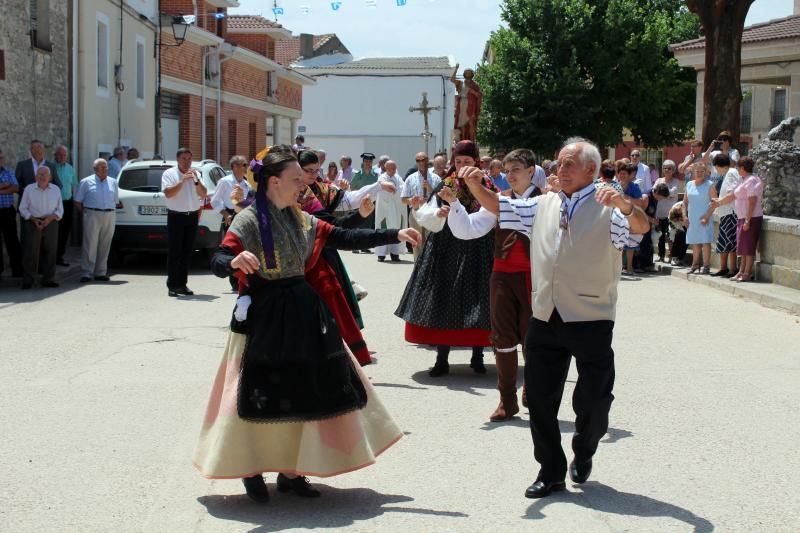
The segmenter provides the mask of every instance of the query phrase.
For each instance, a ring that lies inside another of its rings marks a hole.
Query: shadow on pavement
[[[455,364],[450,363],[450,374],[435,378],[429,377],[427,369],[414,373],[410,378],[418,384],[432,387],[437,386],[442,386],[450,390],[467,393],[473,395],[485,395],[485,392],[480,392],[476,389],[491,390],[496,389],[497,378],[493,365],[487,365],[487,373],[482,375],[474,373],[468,364]]]
[[[714,525],[709,521],[684,508],[642,495],[621,492],[595,481],[590,481],[580,486],[580,492],[570,492],[566,491],[552,494],[531,504],[523,518],[534,519],[542,519],[547,516],[542,512],[547,505],[558,503],[569,503],[599,512],[624,516],[650,517],[655,518],[659,517],[672,518],[693,527],[693,531],[700,533],[710,532],[714,530]]]
[[[396,507],[387,505],[414,502],[413,498],[401,495],[385,495],[366,488],[339,489],[315,483],[315,487],[321,490],[323,498],[312,500],[301,498],[291,494],[281,494],[274,490],[274,484],[270,484],[270,502],[264,506],[253,502],[244,494],[231,496],[211,495],[198,498],[198,502],[205,506],[210,515],[221,519],[258,525],[253,531],[279,531],[287,529],[342,528],[389,513],[402,513],[461,518],[467,518],[468,514],[414,507]]]
[[[517,415],[511,419],[501,422],[485,422],[481,428],[483,431],[490,431],[508,426],[529,429],[529,420],[526,418],[521,418]],[[608,444],[612,444],[625,438],[633,437],[633,433],[627,430],[610,427],[601,443]],[[561,433],[566,434],[574,433],[575,429],[575,425],[573,421],[569,421],[559,420],[559,425]],[[521,408],[521,413],[527,410],[525,408]]]
[[[402,384],[388,383],[372,383],[372,385],[376,387],[397,388],[416,390],[427,390],[429,387],[417,387],[409,385]]]

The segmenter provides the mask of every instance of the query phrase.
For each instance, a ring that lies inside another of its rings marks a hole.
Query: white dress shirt
[[[639,162],[637,166],[637,171],[636,175],[635,180],[640,187],[644,195],[648,194],[652,189],[653,183],[649,166],[644,163]]]
[[[547,183],[547,176],[545,171],[540,165],[535,165],[535,169],[532,180],[532,184],[539,188],[542,193],[544,193],[546,189]]]
[[[174,196],[165,198],[167,209],[179,212],[187,212],[199,210],[201,206],[201,200],[197,192],[193,181],[183,182],[183,184]],[[177,166],[163,171],[161,187],[162,192],[167,188],[180,183],[181,179],[181,174]]]
[[[25,187],[22,197],[19,204],[19,212],[23,219],[28,220],[32,218],[44,218],[54,214],[60,220],[63,215],[63,206],[60,189],[50,182],[45,190],[41,189],[35,182]]]
[[[420,172],[416,171],[406,178],[401,196],[402,198],[421,197],[428,197],[424,189]],[[426,177],[431,190],[435,189],[441,183],[441,178],[429,169],[428,169]]]
[[[346,190],[340,202],[335,209],[336,212],[345,212],[359,209],[361,201],[368,196],[374,201],[377,197],[378,192],[382,190],[380,181],[377,181],[370,185],[362,187],[355,191]]]
[[[519,231],[529,235],[536,215],[539,199],[545,196],[523,199],[513,199],[500,195],[499,200],[500,213],[499,222],[501,228]],[[610,220],[609,237],[613,245],[618,249],[622,250],[628,240],[630,232],[630,225],[628,220],[619,209],[614,208]],[[562,201],[562,214],[567,220],[571,220],[578,208],[592,195],[596,192],[595,184],[593,183],[569,197],[562,191],[558,193]],[[565,229],[560,227],[555,246],[560,246],[560,241]]]
[[[221,211],[223,208],[232,210],[236,207],[231,199],[231,194],[235,185],[239,185],[244,191],[246,198],[250,190],[250,186],[246,178],[243,177],[241,181],[237,181],[235,175],[230,175],[218,180],[215,191],[211,201],[212,208],[217,211]]]
[[[457,200],[450,204],[450,209],[447,221],[452,233],[455,237],[463,240],[467,240],[479,238],[490,232],[497,225],[497,216],[490,211],[482,207],[479,211],[468,215],[461,202]],[[535,185],[531,184],[521,197],[525,199],[529,198],[535,189]],[[528,234],[527,230],[520,233]]]
[[[97,175],[94,174],[81,180],[75,197],[75,201],[82,204],[84,208],[104,210],[115,210],[119,200],[119,196],[118,183],[116,179],[109,176],[105,180],[101,180]]]

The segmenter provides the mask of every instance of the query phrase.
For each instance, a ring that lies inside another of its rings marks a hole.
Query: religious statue
[[[457,93],[456,98],[454,128],[459,131],[459,139],[454,140],[476,140],[478,119],[480,114],[482,95],[480,87],[474,80],[474,71],[471,69],[464,69],[464,82],[455,78],[458,71],[459,65],[457,64],[451,77],[451,82],[455,85]]]

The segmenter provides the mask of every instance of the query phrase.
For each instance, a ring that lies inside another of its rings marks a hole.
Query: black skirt
[[[478,239],[464,240],[456,238],[446,224],[440,232],[430,234],[418,259],[395,314],[407,322],[419,326],[449,330],[466,329],[479,329],[490,330],[490,279],[493,267],[494,247],[494,231]]]
[[[270,281],[250,276],[250,288],[248,292],[252,299],[244,326],[247,342],[242,359],[240,384],[237,401],[238,414],[243,420],[260,422],[312,421],[333,417],[365,407],[367,400],[366,391],[346,350],[340,333],[333,316],[313,288],[301,277]]]

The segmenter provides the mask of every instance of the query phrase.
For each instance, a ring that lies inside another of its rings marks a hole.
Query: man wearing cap
[[[361,168],[352,174],[352,179],[350,185],[350,191],[356,191],[363,187],[371,185],[377,182],[378,176],[373,171],[372,164],[376,156],[372,153],[366,152],[361,154],[362,162]],[[375,221],[374,210],[362,223],[359,227],[366,229],[374,229]],[[359,251],[362,253],[372,253],[371,250],[366,249]],[[355,249],[353,253],[359,253]]]

